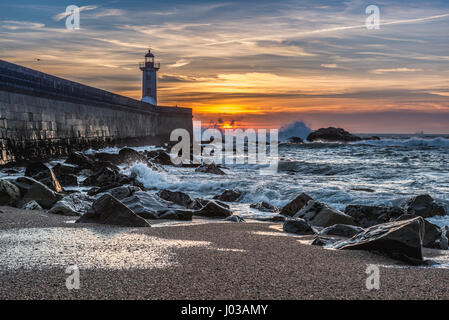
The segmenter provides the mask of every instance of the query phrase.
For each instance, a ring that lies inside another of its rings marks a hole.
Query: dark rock
[[[308,223],[303,219],[289,219],[284,222],[283,229],[283,231],[300,235],[311,235],[315,234],[315,232],[312,228],[309,223]]]
[[[53,167],[53,171],[56,177],[62,186],[77,186],[78,184],[78,179],[76,174],[80,171],[80,168],[76,166],[58,163],[58,164]]]
[[[306,220],[312,226],[327,227],[337,224],[357,225],[352,217],[336,209],[326,205],[317,201],[311,200],[293,217],[298,218],[302,218]]]
[[[93,203],[93,199],[80,193],[77,193],[66,196],[57,202],[48,212],[54,214],[69,216],[76,216],[81,215],[87,212]]]
[[[237,201],[242,195],[242,193],[240,190],[236,189],[230,190],[232,189],[227,189],[220,195],[214,196],[214,198],[213,199],[222,201],[231,202]]]
[[[194,212],[195,215],[207,217],[212,218],[218,218],[223,217],[223,218],[231,216],[232,214],[231,210],[228,209],[220,205],[215,201],[209,201],[202,209],[195,211]]]
[[[312,241],[311,245],[319,246],[323,246],[323,247],[332,245],[339,241],[339,240],[335,238],[325,237],[324,237],[320,235],[318,237],[317,235],[313,241]]]
[[[334,142],[351,142],[363,140],[361,138],[351,134],[343,129],[339,128],[330,127],[328,128],[322,128],[309,134],[307,140],[311,142],[315,141]]]
[[[182,192],[176,192],[165,189],[159,191],[157,195],[161,198],[167,201],[169,201],[184,207],[188,208],[192,208],[194,204],[194,201],[189,195]]]
[[[173,163],[170,156],[167,152],[163,151],[159,151],[158,155],[151,159],[152,162],[162,165],[173,165]]]
[[[82,169],[89,169],[93,170],[94,168],[94,160],[88,157],[84,154],[80,152],[75,152],[70,154],[68,158],[66,159],[65,163],[75,165],[81,168]]]
[[[422,240],[424,236],[424,221],[422,217],[418,217],[410,220],[391,222],[377,225],[369,228],[350,239],[338,242],[334,244],[333,248],[342,250],[344,249],[363,250],[372,251],[378,253],[383,254],[398,260],[413,264],[423,264],[422,247]]]
[[[319,234],[322,235],[330,235],[343,237],[350,238],[363,231],[365,230],[363,228],[351,225],[337,224],[323,229]]]
[[[422,241],[423,247],[440,249],[447,250],[448,248],[448,238],[447,240],[445,229],[438,226],[424,219],[424,237]],[[412,214],[405,214],[396,219],[397,221],[410,220],[419,216]]]
[[[419,195],[412,198],[407,201],[404,208],[406,213],[424,217],[424,218],[431,217],[438,215],[443,217],[446,213],[444,206],[438,204],[434,202],[434,200],[431,196],[427,194],[422,194],[424,195]]]
[[[290,137],[289,140],[291,143],[296,144],[301,144],[303,143],[303,139],[299,137]]]
[[[147,162],[147,160],[145,156],[137,151],[133,149],[129,148],[124,148],[119,151],[119,156],[121,164],[122,163],[126,163],[131,164],[137,162]]]
[[[62,192],[62,188],[60,184],[53,171],[42,162],[29,162],[26,168],[25,175],[34,179],[42,183],[47,186],[51,189],[56,192]]]
[[[245,222],[245,219],[241,217],[238,215],[233,215],[231,216],[230,216],[226,218],[225,217],[225,221],[232,222],[241,223]]]
[[[43,210],[43,208],[34,200],[24,204],[22,207],[22,209],[30,211],[41,210]]]
[[[99,152],[101,153],[95,153],[95,155],[94,155],[97,160],[101,162],[109,162],[115,165],[119,165],[121,162],[121,158],[119,154],[115,154],[103,152]]]
[[[379,224],[388,222],[392,219],[395,219],[404,214],[404,210],[398,207],[382,206],[351,205],[348,205],[345,209],[345,213],[353,218],[360,226],[364,228],[373,226]]]
[[[108,190],[107,192],[116,198],[116,199],[121,200],[131,196],[136,192],[141,191],[142,190],[138,187],[134,186],[119,186],[121,187],[116,187]]]
[[[359,191],[373,193],[376,191],[374,189],[366,188],[351,188],[350,190],[355,191]]]
[[[219,167],[212,163],[213,164],[206,165],[208,164],[204,164],[196,168],[195,171],[196,172],[208,173],[212,174],[221,175],[225,175],[225,171],[224,173]]]
[[[281,215],[275,215],[270,217],[256,216],[251,218],[258,221],[271,222],[284,222],[288,219],[285,216]]]
[[[278,207],[273,206],[267,202],[261,201],[262,202],[255,203],[250,205],[250,208],[256,209],[263,212],[270,212],[274,213],[275,212],[279,212],[280,208]]]
[[[193,211],[189,210],[175,209],[176,210],[172,210],[162,211],[157,214],[157,219],[182,220],[180,221],[191,221],[192,219]]]
[[[311,200],[313,200],[311,197],[304,193],[302,193],[289,203],[283,207],[280,213],[281,214],[283,215],[292,217],[293,216],[299,211]]]
[[[38,181],[28,177],[21,177],[16,179],[14,185],[18,186],[24,196],[20,202],[22,205],[33,200],[35,200],[41,207],[45,209],[49,209],[58,201],[63,197],[52,190],[45,185]]]
[[[21,198],[21,193],[19,188],[15,185],[9,181],[5,180],[0,180],[0,206],[14,206]]]
[[[126,205],[138,215],[146,219],[160,219],[161,214],[167,213],[168,211],[179,210],[183,210],[187,212],[184,208],[180,206],[167,201],[162,199],[155,194],[151,194],[147,192],[137,191],[133,195],[122,200],[122,202]]]
[[[82,184],[85,186],[97,186],[102,187],[119,183],[121,176],[119,172],[119,170],[114,170],[108,167],[104,167],[104,168],[92,175],[85,179]]]
[[[120,201],[109,194],[105,194],[94,202],[91,209],[77,220],[77,223],[97,223],[122,226],[127,227],[150,227],[147,221],[137,215],[129,208]]]

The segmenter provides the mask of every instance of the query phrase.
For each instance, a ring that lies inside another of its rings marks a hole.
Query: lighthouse
[[[150,49],[148,52],[145,56],[145,61],[142,63],[140,63],[140,68],[143,72],[142,77],[142,101],[157,106],[157,72],[160,68],[160,63],[154,63],[154,56]]]

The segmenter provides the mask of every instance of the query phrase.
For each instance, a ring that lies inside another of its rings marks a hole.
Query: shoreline
[[[145,228],[130,228],[66,223],[74,218],[54,215],[39,211],[29,211],[1,206],[0,241],[9,254],[0,261],[0,299],[270,299],[449,299],[449,292],[445,284],[449,279],[449,272],[443,269],[431,268],[401,267],[395,260],[362,251],[335,251],[299,243],[298,237],[288,235],[279,231],[276,223],[256,222],[237,223],[198,219],[199,223],[183,224]],[[78,262],[80,271],[80,289],[69,291],[65,286],[67,261]],[[380,290],[366,290],[366,268],[370,264],[380,265]],[[120,257],[126,257],[125,269],[118,267],[109,250],[113,250]],[[38,263],[39,267],[21,269],[19,252],[28,266]],[[53,249],[57,254],[42,257],[42,250]],[[36,239],[32,233],[46,231],[46,236]],[[75,238],[79,233],[88,237]],[[34,261],[40,256],[46,261]],[[13,237],[22,234],[20,240]]]

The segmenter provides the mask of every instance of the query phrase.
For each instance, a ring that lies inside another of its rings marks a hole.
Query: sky
[[[2,0],[0,4],[0,59],[137,99],[141,99],[141,72],[137,66],[150,46],[160,64],[158,99],[159,105],[192,107],[195,120],[201,120],[204,125],[214,124],[247,128],[275,128],[297,121],[303,121],[313,129],[330,126],[342,127],[354,133],[449,133],[449,1],[385,0],[324,1],[320,0],[272,1],[263,0],[231,1],[198,0],[194,1],[96,1],[46,1]],[[81,8],[80,30],[66,30],[65,10],[71,4]],[[370,4],[380,7],[380,29],[368,29],[365,24],[367,18],[366,9]]]

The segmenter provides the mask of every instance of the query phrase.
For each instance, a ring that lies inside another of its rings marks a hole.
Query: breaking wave
[[[372,140],[354,142],[353,144],[361,144],[377,146],[387,146],[406,147],[417,148],[421,147],[440,148],[449,148],[449,139],[441,137],[433,138],[423,138],[414,137],[406,139],[384,139],[376,141],[375,140],[371,141]]]

